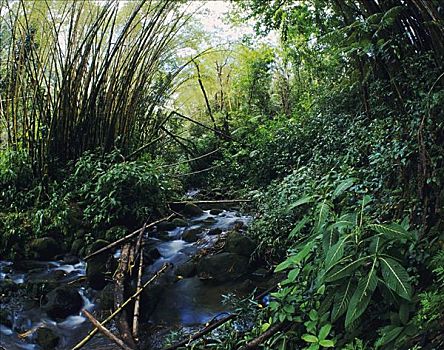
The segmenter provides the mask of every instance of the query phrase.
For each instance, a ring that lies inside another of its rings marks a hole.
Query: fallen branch
[[[115,275],[115,284],[114,303],[116,310],[123,304],[124,300],[125,290],[125,286],[128,274],[128,269],[130,265],[131,256],[134,255],[132,249],[134,248],[128,243],[123,246],[118,268],[117,269],[117,273]],[[131,333],[127,318],[127,314],[126,310],[122,310],[121,314],[117,319],[117,326],[119,330],[120,335],[124,342],[125,342],[135,349],[136,345]]]
[[[287,322],[281,322],[283,323],[279,323],[272,326],[258,337],[245,344],[245,345],[239,348],[238,350],[246,350],[255,349],[261,344],[270,338],[279,331],[282,330],[288,326],[290,324]]]
[[[193,341],[203,336],[208,333],[217,328],[228,321],[238,316],[236,315],[238,314],[231,314],[226,317],[216,321],[196,333],[192,335],[187,339],[185,339],[173,345],[163,349],[164,350],[174,350],[178,348],[183,346],[187,346]]]
[[[121,348],[125,350],[132,350],[135,348],[132,348],[125,344],[122,340],[117,337],[106,328],[94,318],[92,314],[90,314],[87,310],[83,309],[82,308],[82,312],[96,328],[97,329],[104,335],[112,341]]]
[[[175,214],[171,214],[170,216],[163,218],[148,225],[143,225],[145,226],[141,228],[116,241],[111,243],[108,245],[90,254],[84,258],[85,261],[93,257],[119,245],[134,237],[138,234],[145,229],[151,228],[152,227],[160,223],[161,222],[171,219]]]
[[[151,283],[163,272],[170,266],[166,263],[152,278],[145,282],[141,289],[139,290],[129,298],[117,309],[109,316],[104,321],[100,323],[102,326],[106,324],[114,318],[118,314],[133,300]],[[94,329],[90,331],[88,335],[75,346],[71,350],[77,350],[81,348],[98,332],[98,328],[94,328]]]

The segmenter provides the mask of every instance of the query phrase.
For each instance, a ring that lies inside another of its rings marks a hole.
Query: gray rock
[[[203,212],[203,210],[198,206],[192,203],[187,203],[184,208],[183,211],[184,214],[188,216],[197,216],[202,214]]]
[[[194,242],[198,240],[198,236],[201,232],[200,228],[195,228],[187,230],[182,234],[182,239],[187,242]]]
[[[218,215],[222,213],[223,213],[224,210],[223,209],[219,209],[215,208],[216,209],[211,209],[210,212],[211,215]]]
[[[208,235],[220,235],[222,233],[222,229],[220,228],[212,228],[214,229],[210,229],[208,233]]]
[[[69,286],[62,286],[55,289],[48,293],[46,297],[48,301],[41,308],[53,319],[62,319],[79,312],[83,305],[83,301],[80,295],[76,289]]]
[[[188,225],[187,221],[184,220],[180,218],[176,218],[171,222],[177,227],[187,227]]]
[[[208,256],[205,257],[200,260],[197,267],[197,271],[199,278],[204,279],[212,280],[216,282],[225,282],[235,280],[248,272],[249,266],[249,260],[247,257],[240,255],[226,252],[220,254]]]
[[[189,261],[177,267],[176,271],[176,275],[185,278],[187,278],[195,276],[197,272],[197,263],[193,261]]]
[[[80,252],[84,245],[84,240],[80,238],[77,239],[76,238],[72,244],[71,249],[71,254],[78,256]]]
[[[175,229],[176,227],[176,225],[172,222],[168,221],[164,221],[157,224],[157,230],[160,231],[170,231]]]
[[[114,284],[107,284],[100,293],[99,296],[99,300],[98,302],[101,309],[102,310],[109,310],[113,309],[114,305],[114,296],[115,288]]]
[[[110,256],[108,252],[102,252],[104,253],[95,256],[89,259],[87,264],[86,273],[86,277],[89,284],[93,289],[100,290],[106,285],[105,276],[107,262]],[[90,254],[110,244],[107,241],[99,239],[92,244],[88,248],[88,253]]]
[[[63,262],[64,264],[73,265],[77,264],[80,261],[78,257],[73,255],[68,254],[63,257]]]
[[[9,328],[12,328],[12,318],[9,312],[6,310],[2,308],[1,310],[0,308],[0,324],[5,326]]]
[[[59,343],[59,337],[50,329],[45,327],[41,327],[37,329],[36,334],[36,343],[44,350],[51,350],[56,348]]]
[[[225,246],[224,248],[226,252],[234,253],[248,257],[255,251],[256,245],[254,241],[250,238],[240,233],[235,231],[231,231],[227,236]]]

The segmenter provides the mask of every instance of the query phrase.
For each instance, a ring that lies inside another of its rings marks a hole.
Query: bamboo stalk
[[[90,314],[87,310],[83,309],[82,312],[96,328],[97,329],[104,335],[112,341],[122,349],[125,350],[134,350],[134,348],[130,347],[127,345],[120,339],[112,333],[106,328]]]
[[[139,324],[140,308],[140,296],[139,294],[136,298],[134,306],[133,323],[132,333],[135,340],[138,341]],[[143,247],[140,252],[139,265],[137,284],[137,291],[139,291],[142,287],[143,262],[144,257],[143,254]]]
[[[172,214],[167,217],[161,219],[147,225],[146,224],[141,228],[114,242],[113,242],[106,246],[90,254],[84,258],[85,261],[95,256],[104,252],[121,244],[134,237],[141,232],[143,232],[145,228],[146,229],[153,227],[158,224],[164,221],[171,219],[175,214]]]
[[[129,298],[117,309],[109,316],[105,320],[99,323],[103,326],[114,318],[118,314],[133,300],[151,283],[162,273],[170,266],[166,263],[162,268],[157,271],[155,275],[146,282],[144,284],[141,289],[134,294]],[[72,350],[76,350],[80,349],[99,331],[95,328],[89,332],[88,335],[72,348]]]

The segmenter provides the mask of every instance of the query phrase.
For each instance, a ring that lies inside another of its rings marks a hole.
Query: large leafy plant
[[[306,214],[288,235],[298,242],[291,250],[288,257],[276,267],[275,272],[287,271],[287,277],[282,284],[284,289],[275,294],[278,301],[285,302],[281,295],[303,295],[301,299],[293,301],[306,303],[307,296],[312,294],[311,308],[320,310],[320,314],[329,316],[320,327],[330,322],[335,324],[339,330],[344,326],[347,331],[352,331],[362,326],[362,317],[367,314],[366,323],[371,322],[378,324],[385,322],[391,318],[390,329],[386,329],[385,338],[379,342],[379,346],[384,346],[393,341],[404,332],[412,332],[411,327],[407,327],[410,307],[414,291],[404,258],[414,246],[417,239],[416,232],[409,229],[406,219],[401,223],[380,223],[374,220],[367,214],[372,198],[368,195],[363,195],[357,210],[353,211],[337,212],[334,205],[345,198],[344,193],[353,186],[353,179],[344,180],[333,190],[323,195],[304,196],[291,204],[288,209],[293,210],[299,207],[306,207]],[[371,314],[365,312],[370,308],[378,309],[381,313]],[[312,340],[314,335],[306,338]],[[305,289],[301,293],[301,285]],[[393,318],[393,311],[397,316]]]

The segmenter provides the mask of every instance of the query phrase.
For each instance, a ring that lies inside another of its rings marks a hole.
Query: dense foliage
[[[2,82],[0,89],[11,101],[4,110],[6,131],[0,134],[7,144],[0,154],[1,253],[17,254],[28,239],[57,233],[73,239],[72,232],[82,230],[86,240],[105,236],[106,231],[113,226],[137,227],[149,218],[160,215],[166,203],[180,188],[203,187],[210,192],[244,194],[253,197],[257,216],[248,233],[259,243],[253,258],[281,275],[281,282],[266,304],[239,303],[240,320],[227,323],[212,342],[198,341],[195,348],[234,349],[279,326],[262,345],[264,349],[436,349],[443,347],[444,243],[444,6],[438,1],[314,0],[292,1],[252,1],[238,2],[231,19],[233,24],[254,19],[258,34],[279,33],[279,43],[255,42],[257,38],[247,37],[220,49],[206,49],[207,39],[190,18],[187,35],[175,32],[183,14],[167,1],[177,18],[172,26],[167,25],[165,8],[155,7],[143,13],[143,5],[129,12],[160,24],[164,34],[187,39],[190,56],[166,54],[174,41],[158,43],[154,32],[149,35],[131,21],[123,22],[143,35],[122,31],[132,50],[116,45],[119,55],[104,60],[103,86],[91,88],[83,66],[97,73],[101,70],[90,60],[106,49],[100,44],[85,55],[85,61],[76,61],[74,50],[54,73],[56,78],[66,77],[78,70],[80,82],[61,79],[52,100],[39,93],[45,89],[30,78],[41,71],[31,64],[31,55],[53,57],[34,41],[35,33],[28,24],[15,32],[1,28],[12,44],[6,69],[1,66]],[[92,23],[77,54],[95,42],[99,27],[109,31],[110,22]],[[30,80],[17,88],[10,75],[21,61],[20,75]],[[18,102],[27,88],[42,103],[38,105]],[[82,108],[62,104],[83,95]],[[98,18],[114,18],[110,7],[104,7]],[[51,138],[44,132],[48,122],[57,137]],[[85,136],[83,141],[68,152],[79,134]],[[17,8],[14,17],[19,22],[23,13]],[[133,56],[132,69],[122,69]],[[198,43],[188,39],[194,35],[202,42]],[[159,54],[150,57],[150,46]],[[109,98],[116,90],[121,98]],[[152,45],[138,50],[148,40]],[[173,78],[179,81],[172,89]]]

